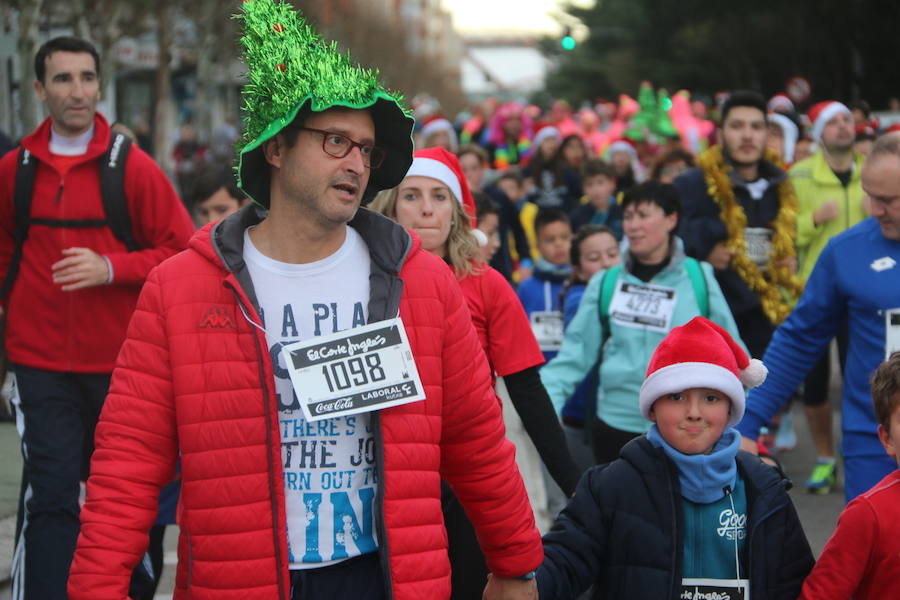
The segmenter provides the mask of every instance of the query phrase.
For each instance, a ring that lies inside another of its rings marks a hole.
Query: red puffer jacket
[[[96,434],[96,444],[80,536],[69,579],[70,599],[124,599],[131,570],[143,553],[156,512],[158,489],[171,478],[180,453],[183,480],[176,599],[288,599],[289,584],[283,474],[273,373],[250,279],[242,258],[243,231],[260,220],[252,206],[216,225],[202,230],[192,239],[190,249],[165,262],[148,277],[122,350]],[[516,576],[537,568],[543,557],[540,539],[490,383],[490,375],[460,291],[448,269],[399,226],[362,208],[351,224],[367,241],[372,259],[370,322],[402,315],[427,396],[426,400],[373,413],[380,484],[377,501],[378,539],[389,599],[410,600],[449,598],[450,574],[440,502],[440,477],[449,482],[471,516],[491,570],[501,576]]]

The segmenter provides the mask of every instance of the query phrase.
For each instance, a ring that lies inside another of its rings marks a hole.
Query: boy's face
[[[198,203],[195,208],[195,219],[199,226],[202,227],[210,223],[218,221],[232,214],[241,208],[244,203],[240,200],[233,197],[229,194],[225,187],[221,187],[211,196],[202,202]]]
[[[595,175],[585,179],[584,184],[584,190],[589,199],[595,206],[599,203],[608,208],[609,200],[615,189],[615,180],[603,175]]]
[[[516,202],[521,199],[523,194],[522,187],[515,180],[507,178],[502,178],[498,180],[497,185],[512,202]]]
[[[537,245],[540,255],[549,262],[555,265],[562,265],[568,263],[571,245],[571,229],[568,223],[561,221],[554,221],[543,226],[537,234]]]
[[[580,259],[578,265],[573,265],[576,274],[582,281],[589,281],[592,276],[603,269],[607,269],[620,263],[619,245],[615,237],[604,232],[591,235],[583,240],[580,247]]]
[[[706,388],[690,388],[681,392],[665,395],[656,400],[650,411],[650,419],[656,423],[660,433],[667,443],[680,452],[687,455],[696,455],[709,453],[721,436],[729,420],[731,405],[730,398],[720,391]]]
[[[900,467],[900,405],[898,405],[891,415],[888,429],[885,429],[883,425],[878,424],[878,436],[887,454],[897,460]]]

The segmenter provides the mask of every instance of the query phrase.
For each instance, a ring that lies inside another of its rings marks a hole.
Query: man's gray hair
[[[891,132],[878,137],[872,148],[868,158],[870,160],[874,157],[886,154],[892,154],[900,159],[900,132]]]

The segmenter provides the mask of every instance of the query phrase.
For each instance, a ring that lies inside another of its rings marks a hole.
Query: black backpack
[[[0,299],[7,298],[17,275],[22,256],[22,250],[32,224],[63,228],[78,228],[109,227],[115,237],[123,242],[129,252],[141,249],[133,236],[131,219],[124,187],[126,161],[131,145],[131,139],[120,133],[114,133],[107,150],[99,163],[100,189],[106,219],[51,219],[31,217],[31,206],[35,176],[38,162],[30,152],[23,147],[18,152],[14,199],[16,226],[14,234],[14,249],[5,280],[0,288]]]

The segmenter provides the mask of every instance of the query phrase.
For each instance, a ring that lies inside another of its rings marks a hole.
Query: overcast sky
[[[550,15],[558,11],[563,0],[443,0],[444,7],[453,14],[456,29],[461,32],[484,30],[503,30],[553,32],[558,31],[558,24]],[[579,0],[576,4],[593,4],[593,0]]]

